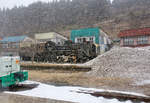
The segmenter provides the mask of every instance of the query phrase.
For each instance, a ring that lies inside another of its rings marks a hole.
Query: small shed
[[[27,36],[23,35],[24,36],[16,36],[4,37],[1,41],[0,39],[0,43],[1,43],[3,48],[18,48],[24,46],[30,46],[33,42],[34,44],[34,40],[31,38]]]
[[[23,35],[24,36],[13,36],[5,37],[1,40],[0,41],[0,45],[1,49],[0,52],[1,50],[1,55],[7,55],[11,54],[14,55],[18,55],[18,54],[20,47],[22,47],[31,46],[34,42],[35,41],[31,38],[27,36]]]
[[[67,38],[60,34],[55,32],[51,32],[47,33],[41,33],[35,34],[35,39],[37,43],[44,43],[48,41],[52,41],[56,43],[57,44],[62,44],[67,40],[69,40]]]

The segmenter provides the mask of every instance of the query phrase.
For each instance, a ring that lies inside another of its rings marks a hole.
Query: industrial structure
[[[73,30],[72,29],[70,38],[73,42],[78,43],[82,43],[88,41],[92,42],[96,44],[100,47],[100,53],[102,53],[110,49],[110,45],[112,44],[111,40],[107,34],[101,29],[97,28],[82,28],[84,29]]]
[[[118,38],[119,36],[121,40],[120,41],[120,45],[123,46],[137,47],[140,46],[146,46],[150,45],[150,27],[145,28],[133,29],[121,31],[118,36]]]
[[[41,33],[35,34],[35,37],[36,43],[46,43],[47,41],[51,41],[57,44],[64,44],[65,41],[68,40],[67,38],[58,33],[54,32],[50,32],[48,33]]]

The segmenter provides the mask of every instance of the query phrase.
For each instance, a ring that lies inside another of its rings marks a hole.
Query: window
[[[93,36],[89,38],[89,42],[90,41],[94,43],[95,43],[95,37]]]
[[[81,37],[77,37],[79,38],[76,38],[75,42],[78,43],[82,43],[83,42],[83,38]],[[84,38],[84,40],[85,40],[85,39]]]
[[[88,41],[94,42],[94,37],[90,37],[90,40]]]
[[[11,44],[12,48],[19,48],[19,43],[13,43]]]
[[[8,48],[8,44],[2,44],[2,48]]]
[[[125,37],[123,40],[123,45],[134,45],[134,38],[130,37]]]
[[[82,42],[86,42],[88,40],[86,38],[82,38]]]
[[[95,37],[93,36],[89,37],[77,37],[75,40],[76,43],[82,43],[88,41],[95,43]]]
[[[81,38],[77,38],[77,43],[81,43],[82,42]]]
[[[148,44],[148,36],[139,36],[137,40],[137,44]]]

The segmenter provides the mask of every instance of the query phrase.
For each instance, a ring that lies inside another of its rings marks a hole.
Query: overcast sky
[[[19,6],[23,5],[26,6],[34,2],[39,1],[48,2],[52,0],[0,0],[0,8],[8,8],[6,7],[11,8],[13,8],[15,6]]]
[[[26,6],[32,3],[38,1],[49,2],[52,0],[0,0],[0,8],[13,8],[15,6],[19,6],[23,5]],[[110,0],[112,1],[114,0]]]

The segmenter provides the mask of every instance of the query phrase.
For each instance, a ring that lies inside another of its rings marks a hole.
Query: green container
[[[28,72],[26,71],[21,71],[17,72],[11,73],[8,75],[0,77],[0,87],[5,88],[3,87],[8,87],[19,83],[20,82],[24,82],[22,81],[28,80]]]
[[[16,84],[20,82],[22,82],[26,80],[28,80],[28,72],[26,71],[22,71],[20,68],[20,62],[19,64],[20,60],[20,57],[16,56],[15,57],[7,56],[2,56],[4,57],[0,57],[0,87],[8,87]]]

